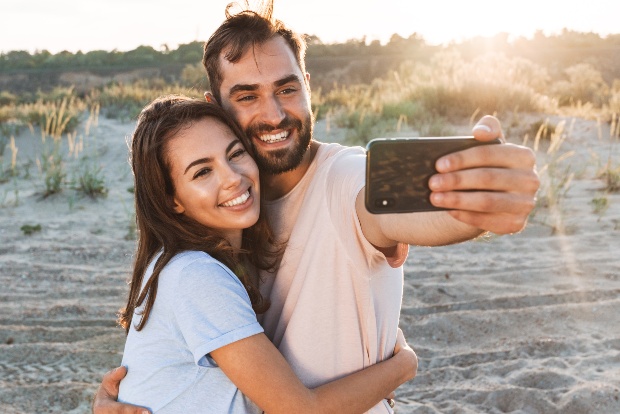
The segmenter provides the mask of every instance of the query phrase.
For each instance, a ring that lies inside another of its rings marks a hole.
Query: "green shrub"
[[[30,235],[34,234],[35,232],[39,232],[43,229],[42,228],[40,224],[33,225],[27,224],[20,226],[20,229],[24,234],[29,236]]]
[[[81,164],[78,169],[74,180],[75,190],[93,199],[107,196],[108,190],[105,184],[105,181],[101,166],[96,165],[86,157],[82,159]]]

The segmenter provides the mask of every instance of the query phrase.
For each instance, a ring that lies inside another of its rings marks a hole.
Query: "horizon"
[[[601,37],[620,33],[616,19],[620,11],[620,3],[609,0],[547,2],[524,0],[510,11],[511,18],[508,22],[495,7],[497,3],[486,0],[471,0],[465,4],[439,0],[431,4],[401,0],[375,0],[365,3],[364,9],[352,0],[328,3],[329,0],[315,0],[313,7],[302,12],[298,4],[275,0],[274,15],[298,32],[316,36],[324,43],[343,43],[349,40],[378,40],[384,45],[394,33],[404,38],[417,34],[429,45],[457,43],[478,37],[491,37],[506,32],[511,40],[518,38],[532,38],[538,30],[547,36],[560,35],[563,30],[595,34]],[[52,4],[39,0],[7,0],[0,7],[5,23],[0,28],[0,53],[23,50],[31,53],[46,50],[53,54],[63,51],[86,53],[95,50],[114,51],[129,51],[141,46],[149,46],[161,51],[166,44],[170,49],[195,41],[205,42],[211,33],[224,20],[224,8],[231,0],[212,0],[208,2],[193,0],[178,0],[172,9],[164,0],[134,0],[126,2],[111,0],[104,4],[74,0],[59,0]]]

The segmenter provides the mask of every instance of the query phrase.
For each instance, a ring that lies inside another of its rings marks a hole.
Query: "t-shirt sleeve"
[[[339,234],[355,234],[358,242],[365,252],[369,267],[373,259],[384,258],[391,267],[400,267],[407,258],[408,250],[408,244],[399,243],[391,256],[386,257],[369,242],[363,234],[356,211],[355,202],[359,192],[363,190],[365,183],[366,153],[362,148],[350,148],[338,155],[328,171],[327,180],[327,197],[334,226],[339,229]],[[344,244],[351,246],[349,239]]]
[[[246,290],[238,278],[227,267],[206,258],[203,260],[195,260],[182,269],[178,279],[173,310],[176,322],[197,364],[204,366],[215,366],[208,354],[213,350],[264,331],[258,322]]]

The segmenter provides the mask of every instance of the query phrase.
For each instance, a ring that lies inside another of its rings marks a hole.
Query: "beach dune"
[[[607,159],[620,160],[620,144],[611,142],[595,121],[576,120],[563,146],[576,152],[569,162],[575,174],[559,208],[537,208],[526,230],[516,235],[498,237],[491,235],[464,244],[433,248],[411,247],[406,265],[401,328],[421,359],[417,378],[397,389],[397,413],[429,414],[434,413],[620,413],[620,193],[606,193],[595,173]],[[104,373],[120,364],[125,334],[115,323],[116,312],[124,303],[135,244],[132,235],[132,182],[125,139],[133,130],[132,124],[102,118],[90,131],[84,152],[95,156],[105,175],[108,197],[92,199],[65,192],[42,199],[35,159],[40,150],[40,136],[27,130],[15,138],[21,160],[31,160],[30,171],[0,185],[0,413],[89,413],[90,401]],[[320,140],[335,138],[320,125],[316,128]],[[607,207],[596,209],[595,199],[605,198]],[[549,161],[540,150],[539,170]]]

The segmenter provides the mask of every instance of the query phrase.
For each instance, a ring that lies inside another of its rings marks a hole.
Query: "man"
[[[322,143],[312,140],[313,121],[310,106],[309,74],[305,71],[303,39],[272,17],[272,6],[269,2],[263,13],[243,12],[227,18],[205,45],[204,63],[211,83],[212,95],[206,95],[232,113],[246,133],[259,165],[266,209],[277,236],[287,244],[277,275],[262,275],[262,293],[271,299],[271,308],[261,317],[265,332],[283,354],[296,373],[307,386],[313,387],[371,365],[390,356],[395,343],[403,286],[402,264],[406,258],[409,244],[432,246],[449,244],[471,239],[486,231],[502,234],[520,231],[525,226],[539,182],[534,170],[535,158],[530,149],[508,144],[478,147],[444,157],[436,162],[439,173],[430,180],[432,203],[451,211],[390,215],[371,215],[364,207],[364,179],[365,155],[362,149]],[[124,373],[122,369],[105,376],[95,401],[95,412],[140,412],[111,401]],[[478,140],[489,140],[503,136],[499,123],[494,117],[484,117],[473,130]],[[372,408],[372,413],[392,413],[388,400]]]

